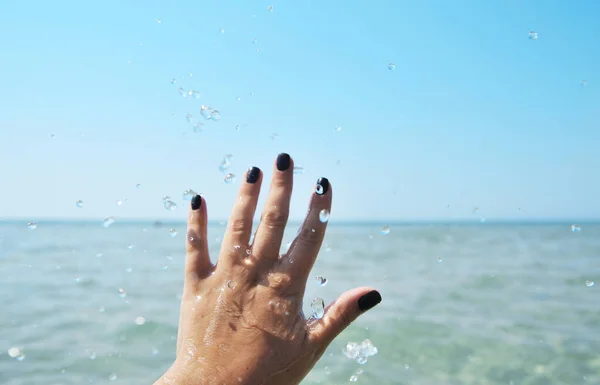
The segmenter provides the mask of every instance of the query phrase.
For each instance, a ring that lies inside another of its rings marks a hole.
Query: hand
[[[331,209],[332,189],[326,177],[318,180],[311,198],[307,216],[296,238],[285,255],[279,254],[288,214],[293,185],[293,162],[288,154],[280,154],[277,158],[270,190],[261,220],[253,241],[250,246],[252,225],[262,180],[262,173],[256,166],[248,170],[232,211],[216,267],[211,264],[208,251],[206,202],[199,195],[193,198],[188,219],[185,277],[181,307],[176,359],[173,365],[155,384],[194,385],[291,385],[300,383],[336,336],[363,312],[381,302],[380,294],[367,286],[346,292],[327,308],[322,319],[306,319],[302,311],[302,303],[307,280],[323,240],[327,224],[320,221],[320,211]]]

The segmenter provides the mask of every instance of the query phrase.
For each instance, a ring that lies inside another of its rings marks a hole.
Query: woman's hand
[[[262,172],[256,167],[249,169],[233,208],[216,267],[211,264],[208,251],[206,202],[199,195],[193,198],[188,220],[187,247],[184,288],[181,307],[176,360],[168,371],[156,384],[193,385],[290,385],[300,383],[336,336],[363,312],[381,302],[381,295],[367,286],[348,291],[329,306],[321,319],[306,319],[302,311],[302,305],[306,282],[323,240],[327,223],[320,220],[320,211],[331,209],[332,189],[326,177],[318,180],[311,197],[308,214],[296,238],[285,255],[279,253],[288,216],[293,184],[293,162],[288,154],[280,154],[277,158],[270,190],[258,229],[251,244],[252,223],[262,182]]]

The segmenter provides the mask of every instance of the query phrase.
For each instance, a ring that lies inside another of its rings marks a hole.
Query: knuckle
[[[285,227],[288,217],[288,212],[281,210],[271,210],[264,213],[262,220],[267,227]]]
[[[299,235],[299,239],[304,243],[311,245],[317,245],[321,242],[322,236],[321,232],[319,230],[312,228],[303,228]]]
[[[203,242],[201,238],[195,230],[188,230],[187,234],[186,251],[189,252],[195,251],[200,249],[202,245],[202,241]]]
[[[248,232],[252,225],[252,221],[245,218],[236,218],[231,220],[230,228],[231,232],[235,235],[240,235],[245,233]]]

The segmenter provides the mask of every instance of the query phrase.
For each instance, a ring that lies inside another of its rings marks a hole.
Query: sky
[[[329,177],[335,193],[331,221],[357,220],[552,219],[600,219],[600,16],[600,1],[402,1],[398,0],[344,1],[183,0],[174,2],[139,0],[67,1],[3,0],[0,28],[0,217],[36,221],[50,218],[101,220],[105,217],[184,220],[188,206],[181,196],[187,188],[205,194],[211,220],[227,219],[245,170],[254,164],[266,172],[261,204],[265,198],[273,161],[279,152],[289,152],[305,172],[296,176],[290,219],[302,219],[316,178]],[[238,177],[227,185],[219,165],[225,153],[234,155],[229,171]],[[205,120],[199,112],[203,104],[219,111],[219,121]],[[169,195],[180,207],[168,212],[161,202]],[[179,88],[197,91],[200,98],[180,96]],[[194,132],[193,125],[203,123],[203,132]],[[538,33],[536,40],[528,39],[530,30]]]

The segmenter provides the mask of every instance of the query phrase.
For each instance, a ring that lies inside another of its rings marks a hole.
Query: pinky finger
[[[200,195],[196,195],[192,200],[188,218],[186,241],[185,285],[192,284],[200,278],[205,277],[212,268],[209,255],[207,239],[207,211],[205,201]]]

